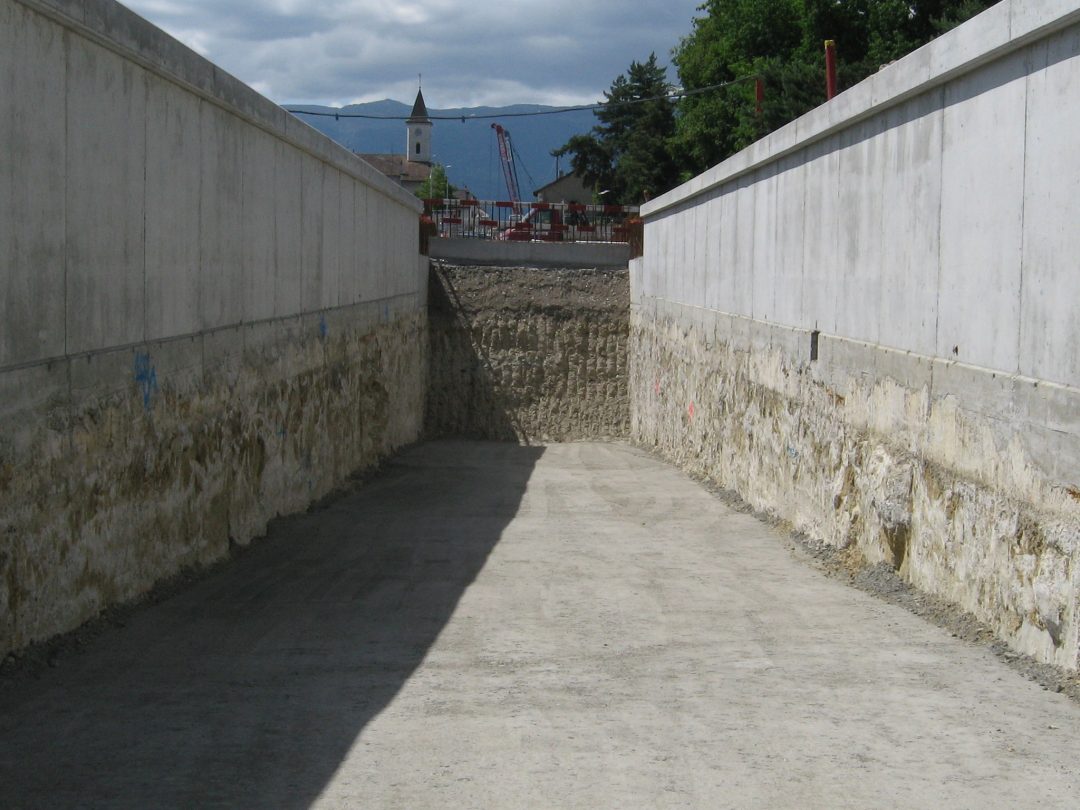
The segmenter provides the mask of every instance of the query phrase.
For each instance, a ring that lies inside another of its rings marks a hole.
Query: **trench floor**
[[[579,443],[533,448],[491,443],[441,442],[413,447],[367,484],[318,510],[278,521],[252,549],[160,603],[146,607],[32,677],[0,683],[0,807],[644,808],[664,807],[957,808],[1075,807],[1080,790],[1080,706],[1021,678],[989,652],[814,570],[781,533],[727,505],[675,469],[627,445]]]

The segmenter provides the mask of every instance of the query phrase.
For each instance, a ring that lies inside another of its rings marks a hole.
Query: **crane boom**
[[[499,146],[500,161],[510,200],[514,204],[515,210],[519,209],[521,204],[521,198],[516,166],[509,131],[496,122],[490,125],[495,131]]]

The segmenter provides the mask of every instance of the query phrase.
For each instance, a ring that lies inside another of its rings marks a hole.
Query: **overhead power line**
[[[757,74],[740,77],[729,81],[687,91],[683,90],[669,94],[615,102],[603,102],[527,112],[459,115],[428,115],[431,120],[458,120],[462,121],[542,116],[601,109],[609,109],[662,100],[674,101],[757,79]],[[404,121],[410,119],[411,115],[376,115],[372,114],[313,111],[286,108],[286,111],[294,114],[321,117],[331,117],[336,119],[351,118],[374,120]]]

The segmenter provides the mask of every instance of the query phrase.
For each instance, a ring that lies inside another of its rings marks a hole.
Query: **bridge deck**
[[[536,448],[457,442],[424,445],[405,453],[374,481],[323,509],[281,521],[250,551],[171,598],[135,613],[124,626],[105,631],[34,679],[0,681],[0,806],[233,807],[871,807],[1074,807],[1080,782],[1080,707],[1023,679],[986,652],[812,569],[772,529],[731,509],[677,471],[625,445],[573,444]]]

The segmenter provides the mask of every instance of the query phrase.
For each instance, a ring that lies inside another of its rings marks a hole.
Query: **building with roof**
[[[591,203],[593,199],[593,191],[587,187],[581,177],[572,173],[562,175],[555,180],[532,192],[539,202],[560,203]]]
[[[410,115],[406,121],[407,139],[404,154],[379,154],[355,153],[361,158],[385,175],[401,185],[414,194],[430,176],[432,169],[432,137],[433,123],[428,114],[421,89],[419,89]]]

